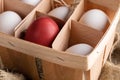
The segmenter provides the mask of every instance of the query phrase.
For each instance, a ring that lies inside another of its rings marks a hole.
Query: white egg
[[[20,0],[27,4],[29,4],[35,6],[42,0]]]
[[[84,56],[89,54],[93,49],[93,47],[87,44],[83,43],[79,44],[77,44],[70,47],[65,51],[68,52],[69,52],[73,54],[82,55]]]
[[[69,8],[65,6],[60,6],[62,7],[58,7],[52,10],[47,14],[50,15],[59,19],[64,20],[65,20],[69,12]]]
[[[84,13],[79,22],[83,23],[89,26],[90,27],[91,27],[100,31],[101,31],[106,27],[108,20],[108,16],[101,10],[97,9],[94,9],[90,10],[85,13]]]
[[[6,11],[0,14],[0,32],[2,32],[8,34],[13,35],[15,27],[20,23],[22,19],[21,18],[16,12],[10,11]]]

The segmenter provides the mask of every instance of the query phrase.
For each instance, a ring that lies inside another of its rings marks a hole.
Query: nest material
[[[25,80],[25,79],[22,74],[15,73],[15,74],[7,72],[3,70],[0,70],[0,80]]]
[[[107,61],[103,69],[99,80],[120,80],[120,64],[119,66],[112,63],[108,61]]]
[[[4,69],[4,66],[2,62],[1,57],[0,58],[0,80],[25,80],[24,76],[21,74],[15,73],[11,73],[7,71],[7,72],[1,69]]]
[[[118,33],[118,37],[116,39],[115,37],[115,42],[116,42],[113,46],[113,50],[110,56],[110,57],[104,66],[102,70],[102,72],[100,76],[100,79],[98,80],[120,80],[120,36],[119,38],[120,32],[120,26],[119,28],[120,24],[120,20],[117,28],[117,31],[116,32]]]
[[[52,9],[56,8],[57,7],[64,6],[71,7],[69,8],[74,7],[74,8],[79,4],[80,0],[72,0],[72,2],[70,1],[67,2],[63,0],[51,0]]]
[[[112,61],[107,61],[104,67],[103,67],[101,75],[99,80],[120,80],[120,48],[116,48],[118,49],[115,49],[111,56],[112,60],[111,58]]]

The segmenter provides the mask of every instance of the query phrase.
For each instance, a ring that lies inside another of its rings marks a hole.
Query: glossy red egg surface
[[[26,32],[25,36],[25,40],[29,41],[42,45],[49,47],[50,47],[52,43],[59,31],[59,28],[55,21],[48,17],[41,17],[37,19],[29,26],[29,27]]]

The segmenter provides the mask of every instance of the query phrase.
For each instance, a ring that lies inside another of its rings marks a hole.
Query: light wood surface
[[[5,11],[9,10],[14,11],[21,15],[22,18],[24,18],[36,7],[26,4],[19,0],[4,0],[4,11]]]
[[[117,9],[119,6],[120,0],[109,0],[111,1],[107,0],[103,1],[105,0],[90,0],[88,1],[92,2],[96,4],[99,4],[100,5],[108,8],[112,10],[117,10]]]
[[[4,65],[4,67],[9,69],[10,70],[11,70],[21,73],[27,77],[29,79],[36,80],[40,80],[39,77],[38,72],[36,66],[36,62],[34,57],[23,54],[24,53],[17,52],[13,50],[2,47],[0,47],[0,49],[3,49],[0,51],[0,55],[2,59],[2,61]]]
[[[22,70],[24,74],[25,73],[29,75],[27,76],[34,75],[30,77],[34,77],[37,75],[31,73],[33,69],[33,73],[36,69],[34,58],[35,57],[42,59],[43,69],[45,77],[46,80],[84,80],[84,75],[86,80],[97,80],[98,77],[101,70],[101,68],[104,64],[109,54],[110,49],[111,49],[117,24],[119,19],[120,11],[118,7],[119,1],[117,0],[117,2],[113,2],[113,0],[109,1],[108,0],[103,2],[103,0],[102,1],[98,0],[81,0],[80,4],[77,7],[74,12],[66,23],[63,27],[53,43],[52,48],[52,49],[47,47],[35,44],[21,39],[17,38],[20,34],[22,30],[26,29],[30,24],[36,17],[36,11],[41,11],[44,13],[48,12],[51,9],[49,5],[42,4],[42,9],[41,9],[39,4],[26,18],[25,17],[23,23],[20,24],[15,31],[16,31],[16,37],[14,37],[1,33],[0,34],[0,41],[1,49],[4,51],[2,52],[2,50],[0,55],[1,55],[4,63],[10,68],[16,66],[17,69],[18,67],[18,70]],[[110,18],[110,23],[109,27],[107,27],[106,31],[102,33],[95,30],[87,27],[84,25],[77,22],[85,11],[90,9],[92,8],[99,8],[103,10],[107,13]],[[94,50],[87,56],[81,56],[73,55],[63,51],[64,50],[69,46],[79,42],[83,42],[90,43],[94,48]],[[26,70],[23,64],[24,61],[24,65],[28,66],[32,64],[34,64]],[[77,34],[74,34],[73,32],[79,32],[79,29],[81,33]],[[7,5],[8,3],[6,2],[7,7],[6,9],[7,11],[10,5]],[[81,39],[76,38],[74,35],[78,35]],[[45,0],[41,3],[45,3],[50,4]],[[25,14],[20,13],[23,17],[26,15],[26,11]],[[22,12],[20,7],[18,11]],[[89,36],[88,33],[94,35]],[[70,36],[72,38],[69,43]],[[71,33],[71,29],[73,29],[73,30],[72,34]],[[78,29],[77,26],[81,26]],[[74,43],[74,41],[75,37],[77,40],[76,39]],[[95,32],[97,34],[92,34]],[[5,52],[5,54],[1,54],[4,52]],[[18,60],[20,60],[19,63],[18,62],[17,64]],[[15,11],[17,10],[16,6]],[[7,59],[8,60],[10,61],[8,63]],[[7,0],[11,2],[13,1]],[[110,6],[112,5],[113,7]],[[49,7],[44,7],[47,6]],[[87,30],[89,31],[84,31]],[[89,38],[91,39],[86,39]],[[8,58],[3,58],[6,57]]]
[[[44,73],[43,71],[45,79],[46,80],[82,80],[82,74],[81,76],[82,72],[82,71],[78,69],[74,69],[67,67],[62,66],[55,64],[45,61],[43,61],[42,65],[44,66],[43,69]]]
[[[100,44],[96,46],[94,50],[89,56],[85,57],[81,56],[77,56],[69,54],[67,54],[64,52],[54,50],[50,48],[47,48],[43,46],[39,45],[26,41],[12,37],[5,34],[0,33],[0,39],[1,37],[0,42],[1,46],[2,46],[15,50],[22,52],[26,54],[31,55],[35,57],[42,58],[40,59],[46,60],[50,62],[51,62],[65,66],[72,67],[72,68],[87,69],[91,68],[94,62],[94,61],[91,60],[91,56],[95,56],[94,57],[96,56],[95,60],[97,57],[98,56],[99,56],[96,52],[102,51],[100,50],[104,48],[101,47],[105,45],[104,42],[105,44],[107,40],[108,41],[111,34],[110,35],[111,30],[113,33],[115,29],[116,28],[111,26],[116,26],[118,22],[118,20],[119,20],[117,16],[119,16],[119,12],[120,13],[119,11],[115,16],[115,17],[112,23],[111,24],[111,25],[102,38],[99,43]],[[87,62],[89,61],[92,63]],[[37,54],[34,54],[35,53]],[[77,64],[78,63],[80,64]]]
[[[3,9],[4,4],[3,6],[3,0],[0,0],[0,13],[3,12],[4,8]]]

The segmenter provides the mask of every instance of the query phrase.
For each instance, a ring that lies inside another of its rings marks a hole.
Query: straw
[[[99,80],[120,80],[120,66],[118,66],[108,61],[107,61],[104,67],[103,67],[101,75]]]
[[[67,20],[71,15],[75,9],[78,4],[79,4],[80,0],[73,0],[73,3],[69,3],[68,1],[68,3],[63,0],[51,0],[52,9],[57,8],[55,7],[65,6],[69,8],[69,12],[68,15],[67,15],[65,20]]]
[[[0,70],[0,80],[25,80],[25,77],[24,79],[23,75],[15,73],[15,74],[7,72],[3,70]]]
[[[120,80],[120,48],[117,46],[120,45],[119,41],[120,42],[119,34],[117,32],[115,39],[111,52],[110,56],[108,60],[105,64],[102,70],[102,72],[99,80]]]
[[[15,73],[11,73],[6,70],[7,71],[1,69],[4,69],[4,67],[1,57],[0,58],[0,80],[25,80],[24,76],[21,74]]]

